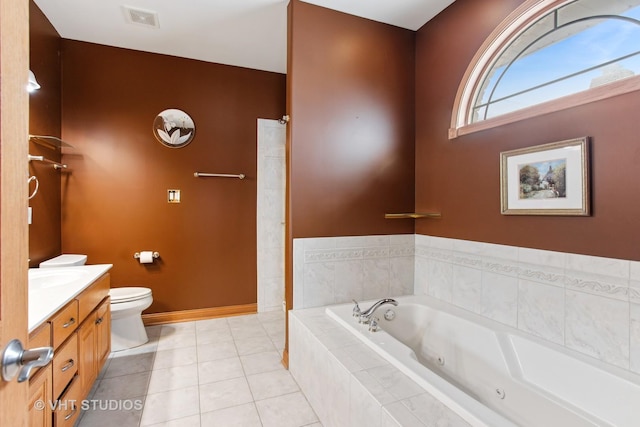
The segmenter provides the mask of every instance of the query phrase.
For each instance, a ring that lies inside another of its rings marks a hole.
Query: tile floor
[[[174,426],[178,427],[241,426],[284,427],[321,426],[306,398],[288,371],[281,365],[281,356],[284,343],[284,313],[279,311],[258,314],[148,327],[149,343],[137,348],[111,354],[85,405],[90,408],[82,413],[77,427],[103,427]]]

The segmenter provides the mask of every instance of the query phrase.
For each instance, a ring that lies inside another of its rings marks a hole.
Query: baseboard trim
[[[257,313],[257,303],[229,306],[187,310],[159,313],[142,314],[142,320],[146,326],[165,324],[188,321],[204,320],[214,318],[253,314]]]

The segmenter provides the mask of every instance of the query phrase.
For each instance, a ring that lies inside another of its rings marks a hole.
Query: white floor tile
[[[284,320],[278,319],[279,320],[274,320],[262,323],[263,328],[265,329],[268,335],[273,337],[283,335],[285,334],[285,327]]]
[[[256,401],[291,393],[299,391],[299,387],[293,378],[287,370],[279,370],[246,376],[254,398]]]
[[[203,384],[225,380],[234,378],[243,377],[245,374],[239,357],[230,358],[204,362],[198,364],[198,372],[199,384]]]
[[[321,426],[294,379],[281,363],[285,336],[283,311],[275,311],[251,315],[151,326],[146,328],[150,341],[136,348],[112,353],[95,384],[90,398],[98,400],[139,400],[145,408],[128,411],[85,411],[77,427],[138,427],[142,426],[189,427],[223,426],[228,427],[282,427]]]
[[[199,401],[199,390],[197,386],[192,387],[147,395],[141,421],[141,426],[146,426],[183,418],[199,414],[200,410]]]
[[[201,423],[202,427],[263,427],[256,408],[254,402],[241,405],[204,413],[201,416]]]
[[[196,329],[195,326],[195,322],[181,322],[175,323],[162,325],[160,336],[163,337],[171,335],[190,333],[194,333]]]
[[[271,351],[277,350],[276,349],[270,337],[265,335],[266,336],[262,336],[246,339],[236,339],[235,342],[239,355],[246,355]]]
[[[109,358],[113,359],[121,357],[127,357],[133,355],[147,353],[153,353],[157,350],[159,341],[159,337],[149,337],[149,341],[146,343],[136,347],[111,353]]]
[[[216,330],[223,329],[229,330],[229,326],[226,318],[218,318],[212,319],[202,320],[195,322],[196,331],[212,330]]]
[[[285,312],[279,309],[279,310],[270,311],[258,313],[257,316],[260,322],[264,324],[269,322],[278,321],[284,326]]]
[[[308,402],[301,392],[290,394],[263,400],[255,402],[264,427],[298,427],[307,425],[318,421],[316,416]]]
[[[155,325],[151,326],[147,326],[145,327],[147,335],[149,338],[154,337],[159,337],[161,332],[162,326],[163,325]]]
[[[167,350],[156,351],[153,367],[153,369],[162,369],[193,364],[197,363],[197,350],[195,346],[190,347],[186,347]]]
[[[200,415],[194,415],[187,417],[173,420],[152,425],[148,427],[200,427],[201,425],[200,419]],[[122,426],[116,426],[119,427],[124,427]]]
[[[243,377],[206,384],[200,386],[200,406],[201,412],[207,412],[230,407],[246,403],[252,402],[253,398],[248,385],[246,379]]]
[[[268,336],[264,328],[258,323],[257,326],[231,326],[231,332],[235,340],[241,340],[254,338],[259,337],[264,337]]]
[[[158,351],[179,348],[196,346],[196,336],[195,331],[191,332],[187,332],[178,334],[172,334],[159,337],[158,342],[157,349]]]
[[[152,370],[155,353],[143,353],[123,357],[113,358],[104,374],[103,378],[110,378],[137,373],[146,372]]]
[[[253,325],[260,324],[259,318],[257,314],[250,314],[252,315],[247,315],[228,317],[227,321],[230,327],[246,325]]]
[[[198,362],[202,362],[223,359],[238,356],[236,347],[233,341],[224,341],[224,342],[205,344],[197,346],[197,350]]]
[[[213,343],[216,343],[224,341],[232,341],[233,337],[229,328],[222,328],[218,329],[212,329],[196,330],[197,342],[198,345]]]
[[[94,399],[109,400],[115,400],[135,398],[146,395],[151,372],[146,372],[111,378],[106,378],[101,380],[94,395]]]
[[[276,351],[272,351],[270,352],[258,353],[240,357],[245,371],[245,375],[250,375],[265,372],[285,369],[282,363],[282,355]]]
[[[139,426],[142,414],[142,409],[122,410],[103,410],[98,409],[94,410],[89,410],[85,411],[76,427],[111,427],[115,426],[122,427],[137,427]]]
[[[184,388],[190,386],[198,385],[198,369],[196,364],[188,365],[178,366],[165,369],[158,369],[152,371],[148,389],[149,394]]]

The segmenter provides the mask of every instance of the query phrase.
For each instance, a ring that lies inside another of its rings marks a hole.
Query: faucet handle
[[[352,311],[352,316],[355,317],[359,317],[361,313],[361,311],[357,301],[354,299],[352,299],[352,302],[355,304]]]
[[[369,323],[369,329],[368,327],[369,332],[375,332],[379,330],[379,328],[378,324],[379,318],[374,317],[374,318],[371,319]]]

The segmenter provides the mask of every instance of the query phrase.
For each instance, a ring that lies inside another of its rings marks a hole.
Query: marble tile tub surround
[[[371,236],[294,239],[294,310],[332,304],[410,294],[426,294],[559,345],[587,355],[613,366],[640,373],[640,262],[557,252],[421,235]]]
[[[528,333],[592,357],[613,366],[640,373],[640,262],[547,251],[420,235],[415,235],[415,294],[426,294]]]
[[[294,309],[317,307],[339,303],[349,302],[353,299],[362,300],[385,298],[391,295],[413,295],[414,283],[414,234],[409,235],[393,235],[311,238],[294,239],[293,245],[294,251]]]
[[[431,426],[468,427],[468,423],[418,385],[361,341],[326,315],[323,308],[291,311],[289,316],[290,372],[302,390],[325,427],[359,426],[392,427],[418,427]]]

